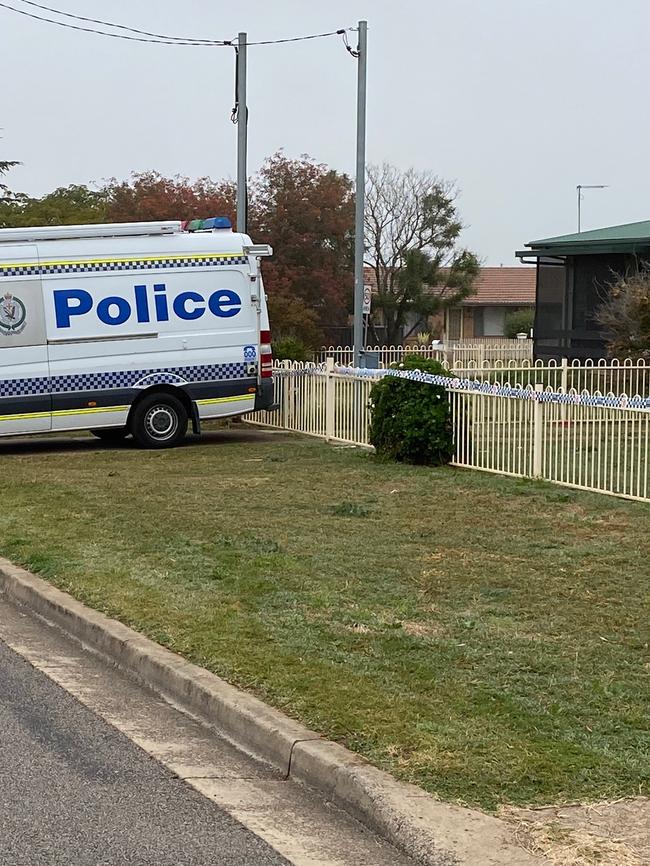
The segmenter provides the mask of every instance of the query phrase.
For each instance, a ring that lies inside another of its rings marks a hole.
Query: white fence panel
[[[352,444],[369,445],[370,406],[370,392],[373,382],[371,378],[362,378],[346,375],[332,375],[333,424],[329,439]]]
[[[553,482],[582,489],[613,494],[648,501],[650,496],[650,411],[645,409],[594,407],[583,404],[550,404],[543,404],[544,416],[544,434],[542,468],[542,476]]]
[[[451,390],[450,395],[455,446],[454,465],[522,477],[533,475],[535,401],[512,398],[505,398],[494,395]]]
[[[599,392],[560,391],[555,386],[536,382],[512,395],[507,395],[450,386],[449,393],[453,423],[455,450],[452,465],[513,476],[539,478],[563,485],[650,502],[650,408],[632,408],[612,394],[604,402]],[[380,372],[367,371],[363,374],[337,368],[330,360],[325,367],[286,364],[274,372],[275,398],[280,408],[275,412],[259,412],[247,417],[253,423],[267,425],[345,443],[369,446],[370,390]],[[556,367],[561,376],[566,374],[566,367]],[[513,368],[503,367],[504,376]],[[590,399],[601,398],[597,404]]]

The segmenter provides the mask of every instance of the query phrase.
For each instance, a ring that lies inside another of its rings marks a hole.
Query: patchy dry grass
[[[386,768],[444,798],[492,808],[503,802],[523,804],[614,798],[648,791],[650,773],[648,617],[650,544],[648,506],[595,495],[446,468],[438,470],[381,464],[367,453],[305,439],[243,431],[215,433],[188,447],[161,453],[105,448],[84,438],[45,446],[0,444],[5,481],[0,522],[0,551],[89,603],[265,699]]]
[[[532,852],[543,856],[546,862],[559,866],[646,866],[650,861],[650,801],[646,798],[639,797],[585,805],[577,803],[558,807],[547,807],[536,809],[524,809],[508,806],[501,808],[498,813],[515,827],[515,835],[520,844]]]

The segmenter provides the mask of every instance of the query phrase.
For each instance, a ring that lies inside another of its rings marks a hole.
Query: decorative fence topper
[[[625,394],[617,395],[570,391],[566,393],[545,389],[536,390],[531,387],[512,386],[473,379],[432,374],[416,370],[403,370],[392,368],[381,370],[366,370],[350,367],[340,367],[335,369],[336,375],[348,375],[366,378],[382,378],[387,375],[417,382],[441,386],[449,390],[473,392],[504,397],[509,397],[546,403],[558,403],[615,408],[650,409],[650,398],[638,396],[629,397]]]

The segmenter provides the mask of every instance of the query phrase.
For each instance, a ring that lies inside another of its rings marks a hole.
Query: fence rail
[[[573,389],[566,392],[537,382],[536,387],[489,387],[477,377],[472,382],[447,379],[455,440],[453,465],[513,476],[539,478],[567,486],[650,502],[650,400],[637,397],[630,399]],[[247,418],[252,422],[346,443],[369,446],[370,394],[373,383],[386,371],[361,371],[335,367],[331,360],[325,365],[287,365],[274,371],[277,412],[257,412]]]
[[[405,354],[416,354],[422,357],[439,360],[447,365],[472,362],[480,364],[502,359],[523,360],[532,360],[533,345],[531,340],[494,340],[478,338],[474,340],[441,342],[424,346],[394,346],[368,346],[365,351],[377,353],[381,367],[387,367],[394,363],[402,361]],[[316,357],[317,362],[324,362],[327,357],[333,357],[336,363],[344,365],[352,365],[354,360],[353,348],[349,346],[323,346]]]
[[[620,394],[638,394],[650,397],[650,365],[643,361],[622,360],[572,361],[562,359],[558,362],[502,360],[480,364],[473,362],[467,364],[455,363],[449,368],[456,375],[481,379],[499,383],[526,386],[534,386],[538,384],[567,392],[571,390]]]
[[[461,377],[470,377],[505,384],[533,387],[538,384],[567,392],[571,390],[621,394],[638,394],[650,397],[650,364],[642,360],[634,361],[630,359],[585,361],[562,359],[558,361],[535,361],[528,357],[498,357],[482,358],[460,356],[457,348],[454,357],[435,346],[422,347],[376,347],[372,351],[382,351],[380,365],[382,369],[402,361],[405,354],[415,354],[421,357],[439,360],[453,373]],[[333,357],[336,365],[352,365],[352,350],[348,347],[331,347],[323,350],[319,364],[324,364],[326,357]],[[467,351],[475,351],[470,346]]]

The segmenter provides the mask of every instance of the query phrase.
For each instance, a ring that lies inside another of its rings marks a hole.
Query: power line
[[[218,46],[235,46],[235,40],[210,40],[201,38],[168,36],[102,20],[73,14],[29,0],[21,0],[24,4],[61,16],[84,22],[126,31],[139,35],[133,36],[111,32],[69,23],[40,15],[17,8],[5,2],[0,2],[0,7],[32,19],[81,32],[85,32],[130,41],[156,44],[211,47]],[[349,51],[345,27],[333,31],[286,38],[248,42],[247,46],[282,44],[325,38],[341,35]]]
[[[246,42],[247,46],[265,45],[304,41],[309,40],[328,37],[338,35],[344,35],[347,29],[343,28],[335,31],[296,37],[250,42]]]
[[[216,45],[221,46],[229,46],[233,44],[231,41],[214,42],[198,42],[190,40],[182,41],[165,40],[156,38],[150,38],[142,36],[132,36],[104,31],[72,24],[41,16],[14,7],[4,2],[0,2],[0,7],[33,19],[57,25],[72,30],[91,33],[124,40],[148,43],[174,45],[213,47]]]
[[[144,36],[153,37],[157,39],[216,45],[229,45],[231,41],[221,41],[190,37],[180,37],[172,36],[150,32],[135,28],[102,20],[78,15],[66,12],[38,3],[33,0],[20,0],[24,4],[65,17],[85,22],[92,23],[127,31]]]

